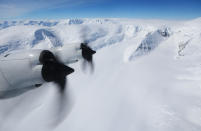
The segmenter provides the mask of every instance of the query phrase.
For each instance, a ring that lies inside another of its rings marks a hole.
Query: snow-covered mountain
[[[91,47],[97,51],[94,57],[95,69],[93,74],[81,70],[81,62],[69,65],[75,69],[75,73],[68,76],[68,93],[69,97],[67,110],[68,114],[64,121],[52,130],[59,131],[127,131],[200,131],[201,127],[201,18],[185,21],[148,20],[126,19],[73,19],[46,21],[0,21],[0,54],[2,55],[8,52],[18,50],[23,50],[33,48],[48,49],[76,42],[82,42],[84,34]],[[27,130],[32,131],[48,131],[53,128],[50,125],[55,117],[52,113],[52,108],[56,94],[55,85],[49,83],[44,85],[40,88],[33,90],[13,99],[0,100],[0,130],[5,131],[23,131]]]

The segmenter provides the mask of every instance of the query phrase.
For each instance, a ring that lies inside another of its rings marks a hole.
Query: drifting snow
[[[201,26],[201,19],[189,21],[138,20],[126,19],[68,19],[59,21],[29,21],[1,22],[0,27],[0,52],[2,55],[14,50],[21,50],[35,48],[49,49],[57,46],[61,46],[76,42],[83,42],[85,39],[93,49],[97,50],[97,54],[94,56],[95,70],[94,74],[83,73],[80,68],[81,62],[70,65],[76,72],[68,76],[68,89],[69,101],[72,94],[75,102],[70,113],[71,104],[69,104],[69,113],[65,120],[54,130],[59,131],[75,131],[79,130],[86,131],[150,131],[200,131],[201,127]],[[0,130],[9,131],[33,131],[37,130],[42,131],[49,130],[53,118],[51,110],[56,93],[55,84],[45,84],[41,87],[13,99],[3,100],[0,101]]]

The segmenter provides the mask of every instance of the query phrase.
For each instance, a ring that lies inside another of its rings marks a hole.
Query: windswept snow
[[[34,35],[35,39],[33,41],[31,45],[33,47],[43,40],[45,40],[45,38],[49,38],[49,39],[53,45],[53,47],[62,46],[62,44],[54,33],[55,32],[52,32],[46,29],[39,29],[35,31]]]
[[[132,60],[139,56],[141,56],[147,54],[154,49],[168,37],[170,36],[171,32],[169,30],[171,29],[167,28],[163,28],[165,29],[159,29],[156,31],[148,33],[145,38],[141,43],[134,53],[131,55],[129,59]]]
[[[75,69],[74,73],[68,76],[68,91],[67,110],[68,114],[63,122],[55,128],[51,126],[55,116],[52,111],[54,100],[57,94],[55,85],[50,83],[45,84],[41,87],[26,93],[13,99],[0,100],[0,130],[5,131],[36,131],[47,131],[51,130],[60,131],[76,131],[80,130],[85,131],[200,131],[201,127],[201,19],[185,21],[143,20],[125,19],[67,19],[58,21],[29,21],[1,22],[0,27],[0,53],[3,55],[14,50],[21,50],[33,48],[47,49],[59,46],[64,46],[76,42],[88,42],[91,47],[97,51],[94,57],[95,71],[93,74],[81,70],[82,61],[69,65]]]

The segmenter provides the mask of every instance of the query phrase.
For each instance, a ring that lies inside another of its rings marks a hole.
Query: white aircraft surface
[[[19,95],[25,92],[41,86],[44,82],[55,82],[60,88],[62,92],[65,87],[66,80],[66,76],[74,72],[73,68],[66,66],[69,64],[76,62],[80,59],[84,58],[83,59],[92,64],[92,55],[96,52],[90,48],[85,42],[80,44],[73,44],[74,46],[66,46],[55,48],[50,50],[34,49],[22,51],[15,52],[11,52],[0,57],[0,81],[1,85],[0,90],[0,99],[11,98]]]

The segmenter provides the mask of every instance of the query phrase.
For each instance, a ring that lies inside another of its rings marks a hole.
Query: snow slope
[[[76,131],[80,130],[85,131],[200,131],[201,127],[201,18],[193,20],[184,21],[145,20],[125,19],[69,19],[57,21],[29,21],[1,22],[0,27],[0,54],[2,55],[10,51],[37,48],[47,49],[75,42],[82,42],[83,38],[83,32],[86,32],[85,36],[91,47],[98,51],[94,57],[95,71],[93,74],[81,70],[81,62],[69,65],[75,69],[75,73],[68,76],[68,88],[67,115],[64,121],[55,128],[51,126],[55,116],[52,112],[54,100],[57,94],[55,85],[49,83],[44,85],[40,88],[33,90],[13,99],[0,100],[0,130],[5,131],[36,131],[47,131],[51,130],[60,131]]]

